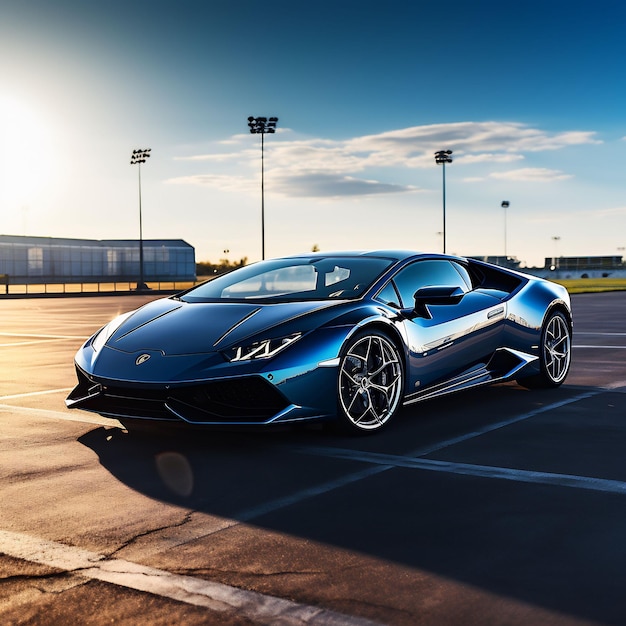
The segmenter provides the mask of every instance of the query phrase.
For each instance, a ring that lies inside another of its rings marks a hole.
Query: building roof
[[[124,247],[134,245],[138,245],[139,239],[128,239],[120,240],[116,239],[102,240],[34,236],[4,235],[0,234],[0,243],[8,243],[28,245],[50,245],[83,246]],[[143,245],[149,247],[183,247],[194,248],[189,244],[181,239],[143,239]]]

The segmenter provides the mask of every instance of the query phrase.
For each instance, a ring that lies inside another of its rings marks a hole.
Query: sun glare
[[[43,117],[34,109],[16,99],[0,94],[0,212],[11,215],[26,205],[36,201],[38,196],[52,180],[54,171],[54,158],[52,145],[51,130],[46,124]]]

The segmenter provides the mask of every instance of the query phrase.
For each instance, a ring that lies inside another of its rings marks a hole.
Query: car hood
[[[123,322],[107,341],[108,347],[125,352],[132,353],[139,351],[158,351],[168,356],[205,353],[222,350],[265,333],[270,333],[278,326],[285,326],[285,333],[308,330],[316,325],[310,314],[338,306],[342,302],[305,302],[266,304],[242,303],[188,303],[171,299],[163,299],[151,303],[139,309]]]

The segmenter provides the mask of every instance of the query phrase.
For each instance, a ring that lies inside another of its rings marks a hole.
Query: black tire
[[[404,379],[404,372],[401,354],[394,342],[387,335],[375,330],[368,330],[354,335],[343,347],[340,359],[338,378],[338,425],[343,432],[360,433],[370,433],[378,431],[387,425],[399,409],[403,395]]]
[[[519,381],[522,385],[532,388],[552,388],[560,386],[564,381],[568,374],[571,362],[572,337],[570,324],[563,313],[559,311],[553,311],[547,316],[542,328],[539,350],[540,374]]]

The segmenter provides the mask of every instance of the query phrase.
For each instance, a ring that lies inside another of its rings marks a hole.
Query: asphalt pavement
[[[568,624],[622,624],[626,622],[626,464],[626,292],[572,296],[575,322],[572,370],[565,384],[556,390],[530,391],[512,382],[406,407],[387,431],[368,437],[342,437],[317,429],[253,433],[215,432],[174,437],[129,435],[113,420],[65,408],[63,400],[74,384],[73,353],[92,332],[115,315],[152,298],[148,296],[0,300],[0,615],[3,624],[371,624]]]

